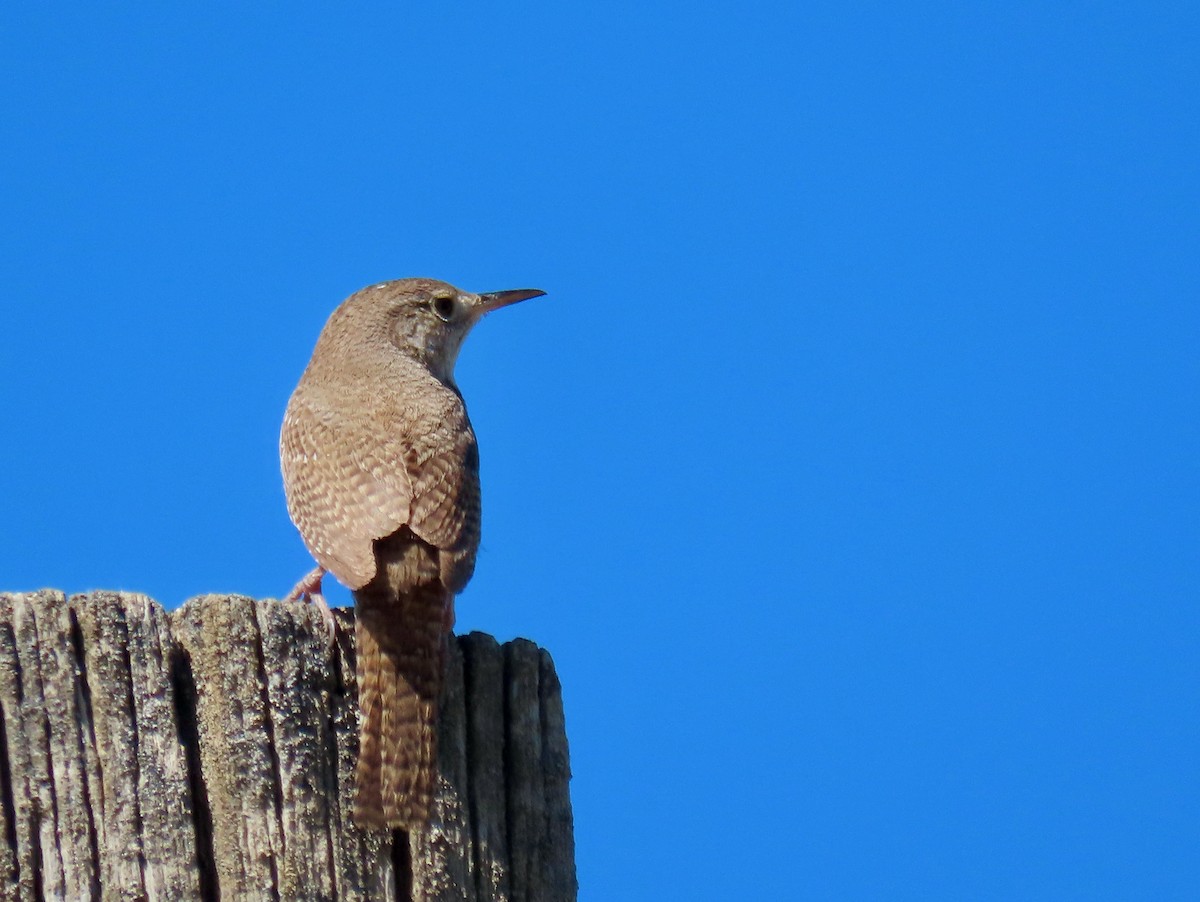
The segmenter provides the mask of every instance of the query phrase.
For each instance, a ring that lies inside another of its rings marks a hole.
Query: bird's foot
[[[321,616],[326,628],[330,645],[334,643],[336,635],[336,626],[332,612],[321,591],[323,578],[327,571],[324,567],[318,566],[298,582],[283,600],[287,602],[292,601],[305,601],[316,606]]]

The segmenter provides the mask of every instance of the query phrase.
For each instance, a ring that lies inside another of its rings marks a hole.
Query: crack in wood
[[[200,899],[204,902],[216,902],[221,898],[219,877],[213,840],[212,815],[202,768],[197,721],[196,689],[187,652],[182,647],[174,646],[170,655],[170,671],[174,694],[177,736],[185,752],[186,777],[192,803],[195,859],[197,868],[197,887]]]
[[[69,614],[71,648],[74,654],[77,677],[77,701],[88,746],[94,749],[97,745],[90,688],[84,650],[84,642],[81,629],[75,611],[71,610]],[[90,789],[86,780],[83,787],[86,806],[88,840],[92,861],[91,896],[98,897],[100,890],[100,839],[98,835]],[[100,807],[103,811],[103,783],[100,782]],[[132,691],[130,686],[130,702],[132,702]],[[144,879],[141,888],[144,894]]]
[[[252,640],[260,698],[264,714],[263,718],[271,795],[278,834],[282,844],[275,854],[268,855],[267,860],[271,875],[271,893],[273,899],[278,899],[281,885],[279,870],[279,859],[286,855],[287,835],[283,828],[282,818],[284,805],[280,759],[276,739],[273,712],[270,696],[268,667],[264,653],[262,627],[256,618],[250,618],[254,633]]]

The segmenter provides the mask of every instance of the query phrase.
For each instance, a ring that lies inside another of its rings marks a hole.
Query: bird
[[[334,310],[320,334],[310,360],[287,404],[280,436],[280,460],[288,512],[318,566],[291,593],[310,596],[325,607],[319,588],[326,571],[352,590],[355,608],[356,674],[359,703],[359,745],[352,818],[361,828],[419,830],[429,824],[437,773],[437,718],[446,642],[454,621],[454,599],[473,575],[480,538],[479,448],[453,370],[465,336],[490,311],[546,294],[538,288],[474,294],[432,278],[407,278],[371,285],[351,295]]]

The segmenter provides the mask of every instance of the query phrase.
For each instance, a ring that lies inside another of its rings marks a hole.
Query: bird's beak
[[[475,307],[476,314],[481,316],[494,310],[546,294],[547,293],[539,289],[516,289],[480,294],[479,300]]]

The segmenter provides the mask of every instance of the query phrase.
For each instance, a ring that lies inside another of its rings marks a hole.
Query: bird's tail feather
[[[444,629],[447,595],[440,583],[428,581],[394,595],[373,585],[355,592],[356,612],[357,677],[360,713],[360,747],[355,776],[356,790],[353,815],[360,827],[420,829],[428,824],[437,773],[437,717],[444,662]]]

